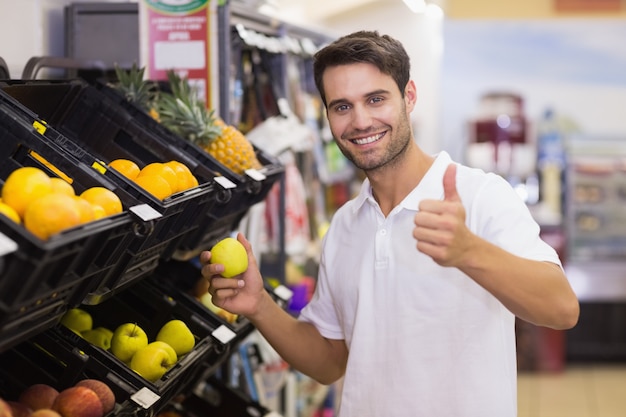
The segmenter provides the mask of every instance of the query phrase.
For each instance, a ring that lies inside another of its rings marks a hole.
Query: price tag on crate
[[[146,387],[143,387],[131,396],[131,399],[136,403],[145,409],[148,409],[155,403],[160,399],[160,396],[150,390]]]
[[[262,181],[266,179],[266,176],[258,170],[256,169],[249,169],[245,171],[246,175],[255,180],[256,181]]]
[[[212,332],[212,336],[214,337],[223,344],[226,344],[236,337],[236,333],[224,325],[220,325],[219,327]]]
[[[274,290],[274,294],[284,301],[287,302],[292,298],[293,294],[292,290],[287,287],[283,285],[278,285]]]
[[[0,256],[3,256],[16,251],[18,247],[17,243],[5,235],[1,233],[0,234]]]
[[[236,184],[227,178],[223,176],[216,176],[215,178],[214,176],[214,181],[225,189],[229,189],[236,188]]]
[[[162,214],[147,204],[141,204],[131,207],[128,209],[144,221],[148,221],[156,219],[162,217]]]

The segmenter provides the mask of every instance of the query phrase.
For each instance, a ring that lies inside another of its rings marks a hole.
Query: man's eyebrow
[[[389,94],[389,91],[384,89],[379,89],[367,93],[363,95],[363,98],[367,98],[372,96],[379,95]],[[336,105],[345,103],[350,102],[346,99],[344,98],[341,98],[330,101],[328,104],[329,108]]]

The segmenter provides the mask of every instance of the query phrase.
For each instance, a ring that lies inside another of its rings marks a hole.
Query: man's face
[[[397,160],[412,139],[409,121],[409,115],[415,105],[415,89],[412,81],[406,86],[404,99],[393,78],[381,72],[374,65],[359,63],[327,68],[323,76],[323,83],[328,105],[327,109],[330,128],[339,147],[347,158],[359,168],[367,172],[383,167]]]

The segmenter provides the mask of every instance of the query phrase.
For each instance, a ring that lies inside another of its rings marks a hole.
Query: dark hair
[[[358,31],[340,38],[319,50],[314,57],[314,77],[316,86],[325,105],[327,104],[323,83],[323,74],[328,67],[358,63],[368,63],[377,67],[381,72],[390,76],[394,79],[402,95],[410,77],[410,59],[402,44],[395,39],[387,35],[381,35],[376,31]]]

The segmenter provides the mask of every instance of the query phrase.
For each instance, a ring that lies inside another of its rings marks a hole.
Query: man
[[[516,415],[515,316],[541,326],[564,330],[575,326],[579,313],[579,304],[564,274],[557,253],[539,238],[539,228],[523,203],[503,178],[454,163],[444,151],[433,157],[423,152],[413,138],[409,121],[417,96],[414,82],[409,79],[410,60],[400,42],[376,32],[358,32],[339,39],[316,54],[314,68],[316,83],[325,105],[331,130],[340,150],[367,175],[358,196],[336,211],[324,240],[315,295],[297,320],[280,309],[263,289],[262,280],[250,246],[241,233],[238,237],[247,248],[251,263],[247,271],[235,280],[220,277],[223,266],[208,264],[210,252],[202,253],[203,275],[209,279],[214,302],[229,311],[246,316],[285,360],[298,370],[327,385],[345,375],[339,417],[465,417],[511,417]]]

